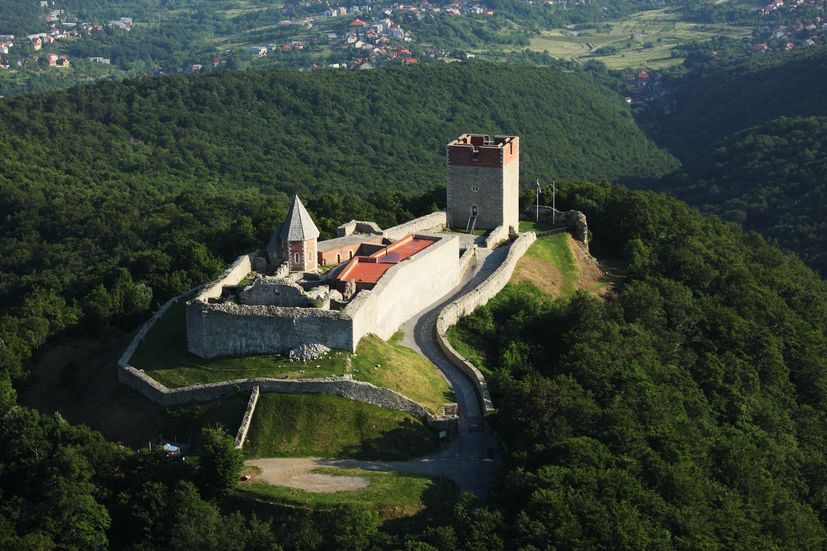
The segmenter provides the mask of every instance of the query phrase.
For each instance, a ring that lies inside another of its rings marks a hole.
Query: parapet
[[[519,159],[519,136],[490,136],[482,134],[464,134],[447,144],[447,163],[451,165],[472,166],[503,167],[514,161]]]

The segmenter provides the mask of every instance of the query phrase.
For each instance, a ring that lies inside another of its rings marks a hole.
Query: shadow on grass
[[[439,449],[439,441],[436,431],[418,421],[404,418],[396,428],[383,432],[380,436],[361,440],[358,444],[344,447],[338,457],[343,458],[377,461],[405,460],[431,454]]]

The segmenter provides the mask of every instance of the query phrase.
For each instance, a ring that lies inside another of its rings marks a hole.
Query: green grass
[[[170,308],[148,334],[136,351],[131,361],[133,367],[143,370],[153,378],[170,388],[175,388],[189,385],[255,377],[292,378],[320,377],[346,374],[349,353],[336,350],[321,359],[306,364],[290,362],[283,355],[268,355],[204,359],[188,352],[186,346],[185,301],[181,300]]]
[[[452,501],[456,496],[455,486],[451,481],[396,473],[368,471],[359,469],[319,468],[312,472],[337,476],[357,476],[369,480],[369,485],[361,490],[330,493],[314,493],[292,488],[282,487],[261,483],[239,484],[238,494],[276,503],[281,503],[304,507],[325,509],[335,505],[348,504],[379,513],[380,518],[384,520],[415,515],[424,508]]]
[[[537,259],[557,269],[563,278],[560,287],[560,297],[565,298],[576,292],[577,287],[578,271],[575,258],[569,243],[571,237],[566,233],[560,233],[537,239],[529,248],[524,257]],[[519,262],[514,274],[520,272],[520,264]]]
[[[354,378],[399,391],[406,396],[424,405],[432,411],[437,413],[443,404],[453,402],[455,398],[450,385],[440,371],[428,360],[413,350],[401,344],[402,332],[397,332],[387,343],[378,337],[370,335],[362,339],[357,349],[357,353],[352,359],[352,370]]]
[[[294,395],[263,393],[259,399],[244,448],[245,454],[250,457],[302,457],[306,456],[376,460],[392,460],[423,456],[435,450],[438,444],[435,432],[417,419],[405,413],[357,402],[336,396],[320,395]]]
[[[334,350],[322,359],[304,363],[289,362],[283,355],[267,355],[203,359],[186,351],[185,300],[175,304],[158,322],[138,348],[130,363],[168,387],[174,388],[195,384],[258,377],[287,378],[305,378],[352,374],[354,379],[393,389],[424,405],[437,414],[443,404],[455,401],[450,386],[436,367],[426,359],[411,349],[400,345],[401,333],[396,334],[388,343],[372,335],[362,338],[355,355],[339,350]]]
[[[520,221],[519,226],[519,232],[526,232],[530,231],[537,232],[545,231],[553,229],[560,227],[555,225],[554,225],[547,221],[541,221],[537,222],[531,221]]]

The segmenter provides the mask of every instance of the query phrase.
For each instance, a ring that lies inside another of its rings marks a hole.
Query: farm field
[[[555,57],[584,62],[590,59],[597,59],[612,69],[646,68],[659,69],[679,64],[684,60],[671,54],[676,46],[689,41],[710,39],[715,36],[742,37],[750,34],[751,29],[723,24],[705,24],[682,21],[679,14],[669,9],[663,9],[639,13],[622,21],[613,21],[601,26],[581,29],[555,29],[546,31],[531,40],[531,50],[546,52]],[[600,56],[601,49],[606,53]]]

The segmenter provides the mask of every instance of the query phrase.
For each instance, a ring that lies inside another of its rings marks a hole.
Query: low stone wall
[[[195,298],[206,302],[209,298],[216,298],[220,297],[224,286],[236,284],[252,271],[252,259],[259,255],[260,251],[254,251],[254,252],[240,256],[215,280],[204,286],[202,290]]]
[[[333,377],[302,379],[249,378],[170,389],[156,381],[144,372],[128,365],[119,365],[118,380],[140,393],[147,398],[164,407],[172,407],[194,402],[208,401],[240,393],[252,392],[254,388],[259,387],[261,392],[273,392],[289,394],[324,394],[335,395],[357,401],[382,407],[406,412],[427,422],[431,425],[445,431],[445,426],[456,422],[456,416],[438,417],[431,413],[427,408],[396,391],[346,377]]]
[[[536,235],[532,232],[522,233],[511,245],[505,260],[490,276],[477,287],[443,308],[437,319],[435,329],[437,341],[440,347],[453,364],[470,378],[475,385],[482,408],[486,412],[493,411],[493,406],[484,376],[472,363],[468,361],[451,346],[446,336],[448,328],[457,323],[459,319],[473,312],[476,308],[485,304],[490,300],[508,283],[519,260],[536,239]]]
[[[237,433],[235,443],[236,449],[241,449],[246,439],[252,419],[258,399],[260,395],[260,387],[256,386],[251,392],[249,400],[240,426]]]
[[[492,249],[505,241],[509,238],[509,229],[507,226],[501,225],[492,230],[486,238],[485,241],[485,248]]]
[[[477,254],[477,246],[473,244],[470,248],[466,249],[460,257],[459,264],[459,268],[460,280],[471,266],[476,264]]]
[[[447,226],[447,213],[444,211],[438,211],[432,213],[384,230],[382,234],[385,238],[393,240],[399,239],[411,233],[417,233],[442,230]]]
[[[350,221],[340,225],[336,228],[337,237],[343,237],[348,236],[354,233],[373,234],[382,234],[382,229],[375,222],[371,221],[350,220]]]

